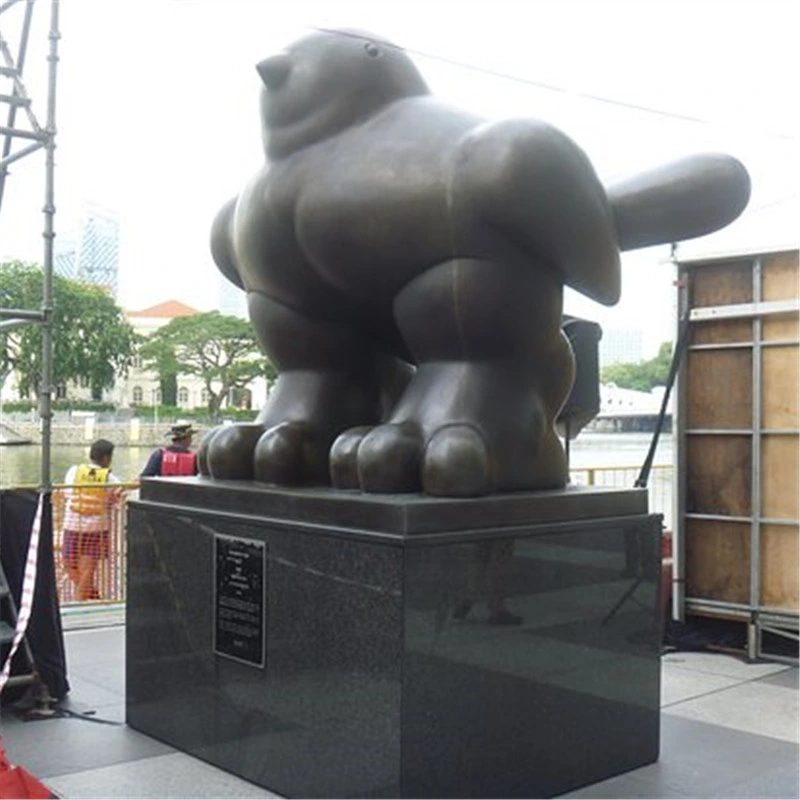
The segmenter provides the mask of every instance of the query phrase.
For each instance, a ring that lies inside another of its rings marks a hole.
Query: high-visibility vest
[[[162,453],[161,476],[191,476],[197,474],[196,454],[189,452],[177,452],[164,448]]]
[[[76,513],[87,516],[99,516],[104,514],[108,505],[106,489],[89,487],[96,487],[107,483],[110,469],[98,467],[90,464],[80,464],[77,468],[74,481],[79,488],[73,490],[70,502],[71,509]]]

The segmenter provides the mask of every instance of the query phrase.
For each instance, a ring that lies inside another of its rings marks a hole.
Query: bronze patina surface
[[[702,235],[723,227],[739,215],[749,199],[749,176],[737,159],[721,154],[699,155],[604,187],[580,146],[554,127],[535,118],[488,122],[433,98],[411,59],[399,48],[371,34],[349,31],[317,32],[258,64],[265,163],[238,196],[221,208],[212,228],[212,252],[220,271],[247,292],[250,317],[264,350],[281,374],[256,423],[215,429],[200,448],[202,473],[221,479],[250,479],[278,485],[326,485],[375,493],[421,492],[436,496],[479,496],[503,491],[559,488],[567,482],[566,459],[553,425],[574,379],[574,357],[562,327],[562,295],[565,284],[604,304],[613,305],[620,296],[620,251]]]

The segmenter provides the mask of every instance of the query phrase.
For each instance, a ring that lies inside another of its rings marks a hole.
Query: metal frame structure
[[[762,258],[768,255],[797,248],[782,247],[756,253],[740,252],[715,256],[676,260],[679,320],[688,310],[690,323],[724,319],[752,319],[752,341],[719,343],[689,344],[689,351],[735,349],[752,349],[752,421],[750,429],[689,429],[687,422],[687,380],[688,358],[683,360],[678,376],[678,400],[675,418],[675,473],[678,477],[675,495],[675,527],[673,545],[673,618],[683,621],[687,612],[739,619],[747,623],[747,652],[750,659],[763,657],[795,664],[797,659],[763,653],[762,634],[766,632],[798,641],[799,613],[761,605],[761,529],[764,524],[797,526],[800,521],[768,518],[762,515],[762,451],[764,435],[798,435],[799,429],[765,429],[763,425],[763,393],[762,376],[763,352],[765,348],[799,345],[799,339],[762,339],[763,319],[777,315],[797,314],[800,309],[800,299],[773,301],[762,301]],[[750,587],[748,604],[688,596],[686,582],[686,536],[684,522],[687,518],[746,523],[750,525]],[[693,435],[725,435],[736,434],[751,437],[750,516],[687,513],[687,439]],[[689,274],[693,266],[730,262],[734,259],[751,262],[753,302],[710,307],[690,308]]]
[[[44,212],[43,298],[40,310],[0,308],[0,333],[32,324],[42,325],[42,381],[39,394],[39,415],[42,423],[41,456],[41,491],[49,492],[51,488],[51,442],[53,351],[52,315],[53,309],[53,278],[54,202],[54,159],[56,128],[55,122],[59,29],[59,0],[50,0],[50,10],[46,119],[44,126],[40,124],[32,108],[32,102],[23,80],[23,71],[27,54],[29,33],[35,0],[6,0],[0,7],[0,20],[12,7],[24,5],[19,45],[15,58],[8,43],[0,31],[0,78],[9,78],[13,84],[11,94],[0,94],[0,104],[8,106],[6,125],[0,127],[0,134],[3,138],[2,155],[0,159],[0,209],[1,211],[9,165],[41,149],[45,149]],[[27,116],[28,127],[17,126],[17,112],[21,108]],[[22,141],[22,145],[15,149],[15,143]]]

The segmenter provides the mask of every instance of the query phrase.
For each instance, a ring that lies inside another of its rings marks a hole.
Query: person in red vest
[[[120,482],[110,470],[114,447],[112,442],[100,438],[91,445],[88,463],[74,464],[68,471],[65,478],[67,486],[63,528],[62,558],[78,600],[96,600],[101,598],[96,579],[97,569],[101,559],[109,557],[111,515],[114,507],[119,503],[120,490],[109,485]]]
[[[191,451],[192,437],[197,432],[190,423],[178,423],[170,428],[169,435],[171,439],[171,445],[153,451],[141,473],[141,477],[166,476],[189,476],[198,474],[197,455]]]

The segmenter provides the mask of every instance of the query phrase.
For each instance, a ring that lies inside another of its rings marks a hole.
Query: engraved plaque
[[[258,541],[216,534],[214,540],[214,613],[213,648],[215,653],[249,664],[261,667],[265,667],[266,577],[266,543]]]

